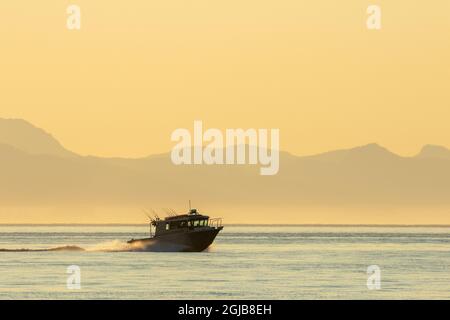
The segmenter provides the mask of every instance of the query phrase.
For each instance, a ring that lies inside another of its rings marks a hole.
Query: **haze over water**
[[[108,252],[122,247],[127,239],[147,236],[148,226],[4,226],[0,227],[0,249],[44,249],[73,245],[88,249],[84,252],[59,251],[55,252],[0,252],[0,299],[235,299],[391,299],[450,298],[450,227],[377,227],[355,226],[350,227],[318,226],[226,226],[207,253]],[[81,290],[69,290],[66,286],[67,277],[66,268],[71,265],[78,265],[81,269]],[[381,290],[368,290],[366,269],[370,265],[378,265],[381,269]]]

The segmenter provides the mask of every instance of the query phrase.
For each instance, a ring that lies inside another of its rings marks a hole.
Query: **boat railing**
[[[208,225],[211,227],[213,227],[218,228],[222,226],[222,218],[211,218],[213,219],[209,219]]]

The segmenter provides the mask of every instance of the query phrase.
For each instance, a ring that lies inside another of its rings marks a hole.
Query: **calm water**
[[[208,252],[196,253],[107,252],[97,251],[120,248],[125,240],[146,236],[147,226],[0,226],[0,249],[42,249],[75,244],[89,250],[85,252],[0,252],[0,299],[7,299],[196,299],[385,299],[450,298],[450,227],[322,227],[300,226],[226,226]],[[67,275],[66,270],[69,265],[78,265],[81,269],[81,290],[69,290],[66,285]],[[367,290],[367,270],[368,265],[378,265],[381,269],[381,290]]]

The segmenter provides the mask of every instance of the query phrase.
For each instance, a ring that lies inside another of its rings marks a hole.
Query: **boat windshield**
[[[206,219],[202,219],[200,220],[194,220],[190,221],[190,226],[195,227],[207,226],[208,224],[208,220]]]
[[[208,226],[208,219],[197,219],[199,220],[181,221],[174,221],[166,224],[166,230],[183,229],[189,227],[193,228],[197,227],[201,227]]]

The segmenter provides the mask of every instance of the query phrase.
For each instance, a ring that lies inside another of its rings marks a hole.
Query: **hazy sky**
[[[50,132],[68,148],[78,153],[108,156],[139,156],[168,151],[175,144],[169,140],[171,132],[178,127],[192,127],[194,119],[203,120],[205,127],[232,128],[281,128],[281,148],[300,155],[377,142],[402,155],[414,155],[425,142],[450,146],[450,0],[421,1],[416,0],[376,1],[382,7],[382,31],[366,30],[366,9],[373,1],[228,0],[108,1],[103,0],[37,1],[14,0],[0,2],[0,117],[23,118]],[[66,30],[66,8],[69,3],[78,4],[82,10],[82,26],[80,31]]]

